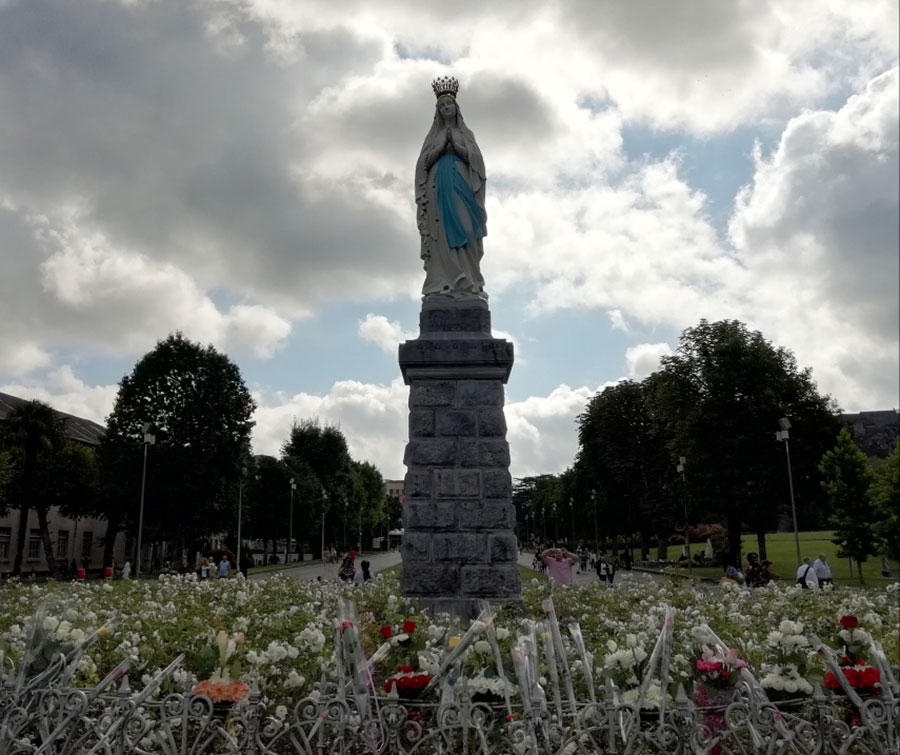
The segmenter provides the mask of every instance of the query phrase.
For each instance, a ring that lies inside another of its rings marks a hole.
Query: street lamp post
[[[242,495],[243,483],[247,470],[246,466],[242,466],[241,471],[241,475],[239,481],[238,519],[237,534],[237,551],[236,556],[237,562],[236,567],[240,569],[241,558],[242,504]]]
[[[776,432],[775,436],[777,441],[783,441],[785,446],[788,473],[791,508],[794,532],[796,557],[798,565],[802,562],[799,540],[799,534],[795,503],[789,447],[789,431],[791,424],[787,417],[779,419],[779,423],[781,430]]]
[[[688,506],[686,486],[685,475],[686,457],[681,456],[676,467],[677,472],[680,473],[682,480],[682,492],[684,512],[684,526],[686,551],[688,563],[689,577],[692,577],[692,569],[691,550],[688,525]]]
[[[323,562],[325,561],[325,519],[327,496],[327,494],[323,487],[322,494],[322,504],[321,523],[320,527],[321,531],[321,543],[320,556]]]
[[[557,508],[557,504],[555,500],[552,505],[553,517],[554,521],[555,533],[555,538],[556,544],[558,547],[559,539],[558,529]]]
[[[571,547],[574,551],[576,545],[575,540],[574,510],[574,498],[571,496],[569,500],[570,508],[571,528],[572,532]]]
[[[140,503],[137,542],[137,552],[135,562],[135,578],[139,577],[141,564],[142,536],[143,518],[145,498],[145,492],[148,452],[149,446],[155,444],[155,435],[150,433],[151,423],[144,423],[142,427],[144,450]]]
[[[295,478],[291,477],[289,481],[290,489],[289,525],[289,529],[285,554],[285,563],[290,564],[290,556],[292,552],[293,540],[293,504],[294,492],[296,489],[296,485]]]
[[[348,515],[348,500],[344,498],[345,513],[342,522],[342,549],[346,549],[347,544],[346,541],[346,523]]]

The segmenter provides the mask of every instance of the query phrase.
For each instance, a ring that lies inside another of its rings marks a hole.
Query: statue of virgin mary
[[[433,123],[424,141],[415,169],[415,191],[418,227],[421,237],[421,255],[426,273],[422,297],[447,296],[457,299],[487,298],[480,266],[483,250],[482,240],[487,234],[485,204],[485,163],[472,132],[466,125],[456,100],[459,84],[455,77],[439,77],[432,84],[437,99]]]

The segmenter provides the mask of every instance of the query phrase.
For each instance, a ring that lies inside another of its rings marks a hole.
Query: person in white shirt
[[[832,572],[824,554],[820,553],[818,557],[813,563],[813,568],[817,576],[819,586],[822,587],[826,584],[833,584]]]
[[[797,584],[799,584],[805,589],[814,588],[818,588],[818,577],[815,570],[811,564],[809,558],[804,558],[797,570]]]

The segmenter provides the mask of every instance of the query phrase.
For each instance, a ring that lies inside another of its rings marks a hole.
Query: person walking
[[[541,553],[541,559],[547,569],[551,578],[556,584],[564,586],[571,584],[572,580],[572,569],[578,562],[578,557],[574,554],[564,549],[558,548],[549,548]]]
[[[817,574],[810,562],[810,558],[806,557],[798,568],[796,573],[797,581],[804,589],[817,588],[819,586]]]
[[[131,568],[130,561],[126,560],[126,561],[121,571],[121,578],[126,580],[130,578]]]
[[[813,563],[812,565],[817,577],[819,587],[823,588],[826,584],[833,585],[832,571],[824,554],[820,553],[818,557]]]
[[[595,563],[595,567],[598,575],[598,579],[603,583],[608,583],[608,573],[609,565],[604,555],[601,555]]]
[[[198,577],[201,581],[203,580],[207,580],[210,578],[211,570],[210,563],[207,557],[203,557],[200,562],[198,569]]]
[[[219,578],[228,578],[230,573],[231,564],[227,556],[223,555],[218,565],[217,573]]]
[[[614,582],[614,578],[617,568],[617,563],[614,554],[607,560],[607,582],[609,587],[612,587]]]
[[[747,555],[748,566],[746,574],[746,582],[749,588],[764,587],[770,579],[766,570],[760,562],[758,554],[753,551]]]

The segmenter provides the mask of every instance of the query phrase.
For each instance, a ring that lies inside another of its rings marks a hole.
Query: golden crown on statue
[[[455,98],[459,89],[459,82],[454,76],[442,76],[435,79],[432,83],[432,87],[437,98],[444,95],[449,95]]]

